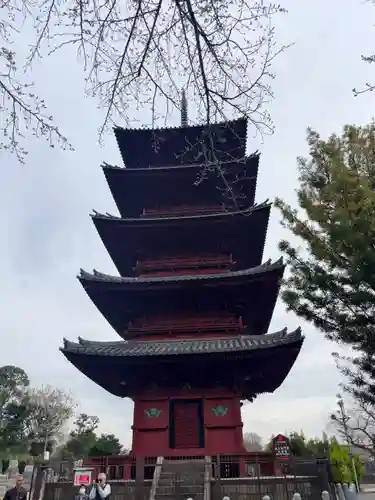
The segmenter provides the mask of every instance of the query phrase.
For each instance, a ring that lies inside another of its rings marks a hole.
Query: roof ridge
[[[175,281],[178,282],[192,280],[217,279],[225,279],[238,276],[248,276],[260,273],[265,271],[266,272],[285,267],[282,256],[281,258],[273,262],[270,258],[264,263],[254,267],[242,270],[210,274],[209,274],[174,276],[152,277],[127,277],[115,276],[100,272],[95,269],[90,273],[81,268],[80,273],[77,277],[80,281],[84,280],[103,281],[109,281],[121,283],[144,283],[171,282]]]

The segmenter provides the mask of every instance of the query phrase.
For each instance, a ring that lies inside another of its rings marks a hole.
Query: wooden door
[[[198,448],[202,447],[202,419],[201,404],[200,400],[176,400],[172,402],[173,406],[173,422],[171,422],[173,426],[173,447],[181,449]]]

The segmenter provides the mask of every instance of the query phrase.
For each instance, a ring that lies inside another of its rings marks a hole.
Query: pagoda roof
[[[183,253],[199,254],[219,251],[223,253],[231,254],[238,267],[255,266],[261,262],[263,253],[271,206],[266,202],[241,211],[230,211],[200,215],[173,217],[159,217],[125,218],[94,212],[92,218],[96,228],[108,252],[121,275],[128,275],[132,273],[137,261],[150,259],[154,256],[159,256]]]
[[[277,270],[284,271],[285,267],[282,257],[278,261],[272,262],[269,260],[265,263],[255,267],[247,269],[227,272],[218,274],[214,273],[206,274],[177,276],[173,275],[167,276],[161,276],[129,277],[115,276],[100,272],[95,269],[90,273],[82,269],[77,277],[84,285],[84,281],[107,282],[107,283],[143,285],[144,284],[150,285],[154,284],[167,283],[177,284],[188,281],[222,281],[240,277],[246,277],[259,275]]]
[[[218,338],[180,339],[157,340],[147,341],[143,340],[111,341],[104,342],[87,340],[80,337],[78,339],[78,343],[64,339],[64,347],[61,348],[62,352],[68,352],[81,353],[86,355],[101,356],[163,356],[187,354],[209,354],[216,353],[239,352],[272,347],[293,343],[297,340],[301,339],[301,329],[299,328],[289,333],[286,329],[270,334],[260,335],[243,335]]]
[[[101,342],[79,339],[78,343],[64,340],[64,345],[60,350],[68,360],[95,382],[114,394],[123,397],[131,396],[136,393],[140,386],[147,387],[155,383],[164,388],[167,380],[170,384],[188,382],[192,387],[198,383],[210,385],[215,378],[226,378],[228,383],[244,383],[243,391],[245,397],[253,396],[255,392],[273,392],[284,380],[298,355],[304,339],[299,328],[289,334],[286,329],[272,334],[256,336],[241,336],[221,338],[210,338],[161,341],[133,341]],[[227,367],[223,370],[223,357]]]
[[[183,276],[131,277],[111,276],[94,270],[92,274],[82,270],[78,277],[90,298],[114,329],[122,336],[127,327],[129,322],[144,314],[183,310],[192,310],[203,307],[214,309],[230,304],[235,312],[242,315],[250,331],[265,333],[268,328],[276,301],[285,266],[282,259],[272,264],[270,260],[264,264],[249,269],[211,274],[187,275]]]
[[[134,168],[114,166],[107,164],[102,165],[107,182],[119,211],[123,217],[137,217],[145,206],[156,207],[165,205],[198,204],[208,204],[218,205],[222,203],[229,207],[233,206],[232,200],[225,196],[225,184],[222,177],[219,173],[216,164],[206,164],[200,161],[191,164],[183,165],[174,164],[170,166],[147,167]],[[237,208],[242,209],[250,206],[254,203],[260,155],[256,152],[248,156],[221,162],[220,167],[225,173],[225,178],[230,184],[236,200]],[[199,178],[205,171],[208,175],[199,183]]]
[[[208,125],[200,125],[185,127],[153,129],[127,129],[119,127],[114,128],[116,138],[124,164],[128,168],[168,166],[182,164],[196,163],[212,155],[213,149],[215,161],[225,161],[245,157],[247,133],[247,120],[242,118],[235,120]]]

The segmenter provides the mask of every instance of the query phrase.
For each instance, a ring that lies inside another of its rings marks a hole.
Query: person
[[[106,476],[103,472],[98,475],[98,479],[97,481],[93,481],[93,485],[89,495],[89,500],[108,500],[110,496],[111,492],[111,488],[109,484],[107,483],[106,482]]]
[[[16,485],[12,488],[7,491],[3,499],[4,500],[27,500],[27,492],[25,488],[24,487],[24,480],[23,476],[18,476],[16,480]]]
[[[83,485],[81,485],[79,489],[78,495],[75,496],[75,500],[88,500],[89,497],[88,496],[86,492],[86,487]]]

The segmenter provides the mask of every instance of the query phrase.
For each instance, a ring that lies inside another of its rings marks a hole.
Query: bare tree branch
[[[375,89],[375,84],[373,84],[366,82],[363,88],[359,89],[353,88],[352,91],[353,92],[355,97],[365,93],[374,91]],[[362,55],[361,57],[363,61],[370,64],[375,62],[375,54],[371,54],[373,55],[366,55],[368,56]],[[375,0],[366,0],[366,2],[375,5]]]
[[[343,399],[338,394],[338,406],[336,412],[331,415],[331,419],[335,427],[337,433],[347,444],[368,452],[371,456],[375,456],[375,410],[373,406],[366,401],[357,398],[352,406],[346,411]]]
[[[9,49],[15,35],[20,33],[24,22],[32,23],[36,36],[25,63],[20,65],[30,72],[34,59],[57,53],[62,47],[74,46],[85,68],[87,93],[98,98],[100,107],[105,110],[99,137],[118,119],[128,125],[134,121],[134,111],[143,108],[149,110],[149,122],[153,127],[162,118],[166,122],[173,108],[179,108],[181,88],[187,89],[189,101],[195,103],[196,113],[195,120],[209,124],[215,121],[242,117],[248,119],[260,134],[273,132],[272,121],[264,106],[272,97],[271,83],[274,77],[271,68],[273,60],[285,47],[276,47],[275,36],[272,20],[273,15],[285,12],[278,4],[261,0],[150,0],[67,0],[0,0],[4,19],[0,24],[0,34],[4,42],[0,55],[3,66],[0,75],[0,83],[3,141],[0,148],[13,151],[22,162],[26,154],[24,142],[29,134],[46,137],[52,147],[56,142],[65,147],[71,147],[48,114],[43,100],[32,91],[32,83],[26,83],[27,73],[20,76],[15,53]]]
[[[274,14],[284,11],[277,4],[254,1],[238,0],[232,3],[221,0],[132,0],[125,4],[112,0],[74,0],[67,3],[62,0],[44,0],[36,18],[38,36],[28,61],[29,66],[37,56],[42,54],[45,43],[53,45],[51,53],[68,44],[76,46],[79,54],[83,56],[87,77],[88,92],[99,97],[100,103],[106,111],[101,133],[113,122],[113,115],[119,116],[128,124],[132,119],[130,111],[133,106],[151,106],[156,94],[163,117],[166,104],[179,107],[181,86],[188,87],[189,97],[193,99],[197,107],[198,119],[210,122],[233,114],[249,118],[259,131],[272,131],[272,122],[262,105],[272,97],[270,85],[273,75],[270,68],[273,59],[280,49],[276,49],[271,19]],[[151,122],[155,121],[155,116],[151,116]]]
[[[247,451],[252,452],[258,452],[263,450],[262,439],[259,435],[253,432],[246,432],[244,435],[244,445]]]

